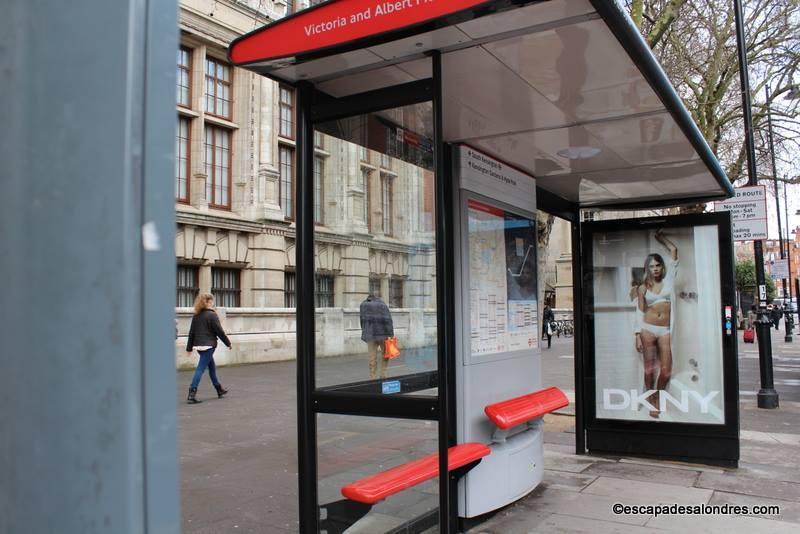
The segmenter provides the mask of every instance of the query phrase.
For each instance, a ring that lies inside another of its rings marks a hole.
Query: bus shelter
[[[228,51],[233,63],[296,89],[296,190],[280,193],[295,204],[300,531],[343,531],[367,517],[377,521],[382,504],[397,499],[413,518],[384,530],[420,531],[439,525],[441,532],[455,532],[465,520],[505,504],[532,487],[526,480],[512,497],[496,497],[517,471],[541,472],[541,452],[519,468],[513,467],[512,437],[485,421],[504,390],[513,397],[542,387],[535,251],[535,214],[538,209],[572,222],[577,452],[585,452],[583,292],[585,266],[579,215],[582,208],[621,209],[674,206],[730,197],[732,186],[638,31],[617,3],[603,0],[396,0],[332,0],[299,12],[235,40]],[[402,367],[384,368],[386,346],[366,333],[364,314],[380,295],[391,301],[396,279],[403,311],[388,309],[405,358]],[[369,473],[366,463],[387,467],[374,448],[401,450],[393,490],[367,497],[364,487],[351,481]],[[350,275],[337,289],[346,310],[338,323],[320,312],[320,294],[330,291],[317,273],[341,270],[363,263],[363,276]],[[434,478],[426,500],[394,496],[420,472],[416,460],[432,451]],[[476,444],[459,466],[445,452],[463,442],[492,442],[492,453],[482,459]],[[399,431],[382,442],[363,438],[386,419]],[[334,231],[314,224],[323,206],[338,215]],[[522,448],[541,451],[540,428],[533,423]],[[482,276],[507,292],[499,302],[475,281]],[[368,379],[346,359],[328,358],[361,352]],[[341,178],[335,189],[321,178],[321,164]],[[320,147],[321,134],[337,140],[333,147]],[[327,504],[340,489],[346,498],[335,506]],[[489,463],[492,457],[504,458],[505,466]],[[479,460],[486,465],[465,474]],[[366,531],[380,531],[375,521]],[[424,510],[433,498],[433,512]]]

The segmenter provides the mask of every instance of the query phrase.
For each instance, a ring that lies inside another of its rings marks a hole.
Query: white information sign
[[[789,279],[788,259],[776,259],[771,262],[770,270],[771,278],[775,280],[784,279]]]
[[[750,186],[746,187],[736,188],[734,198],[714,203],[715,211],[731,211],[734,241],[746,241],[767,239],[767,219],[766,190],[764,186]]]
[[[458,146],[458,173],[461,179],[461,187],[466,189],[506,203],[512,206],[533,212],[536,208],[536,183],[534,178],[519,171],[487,155],[466,146]]]

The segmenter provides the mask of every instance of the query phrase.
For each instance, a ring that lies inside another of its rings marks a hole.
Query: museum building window
[[[215,305],[221,307],[240,307],[241,284],[240,269],[234,268],[212,267],[211,272],[211,292],[214,297]]]

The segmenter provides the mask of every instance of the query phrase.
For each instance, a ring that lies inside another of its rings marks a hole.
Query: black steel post
[[[573,337],[574,371],[575,439],[575,448],[576,454],[582,455],[586,454],[586,414],[584,410],[585,367],[584,356],[585,336],[584,317],[584,288],[583,270],[581,220],[580,212],[578,208],[575,212],[575,218],[570,222],[572,242],[572,272],[573,294],[573,315],[574,333]]]
[[[297,88],[297,122],[296,141],[297,145],[296,164],[297,171],[296,190],[296,253],[297,279],[296,296],[297,390],[299,531],[304,534],[318,533],[319,527],[317,472],[316,415],[312,402],[312,396],[315,386],[314,244],[314,205],[313,150],[313,125],[311,119],[311,107],[314,88],[309,82],[299,82]]]
[[[450,167],[443,134],[443,100],[442,57],[440,51],[432,51],[431,56],[433,79],[433,118],[435,189],[437,305],[439,396],[439,468],[440,532],[450,534],[458,531],[458,523],[456,495],[457,491],[457,479],[448,472],[447,449],[456,442],[455,421],[455,359],[454,355],[455,323],[453,225],[452,177],[448,171]]]
[[[785,310],[786,331],[785,342],[792,342],[793,326],[794,323],[791,311],[792,293],[792,273],[791,250],[790,246],[791,238],[791,233],[789,224],[788,207],[788,199],[786,189],[786,181],[783,185],[784,193],[784,210],[787,234],[785,242],[786,255],[789,278],[788,281],[788,293],[790,306],[789,310]]]
[[[774,388],[772,359],[770,323],[766,307],[766,289],[763,259],[763,244],[761,240],[755,240],[754,245],[756,279],[759,295],[759,311],[756,329],[758,339],[761,387],[757,396],[757,404],[759,408],[777,408],[779,403],[777,392]],[[749,81],[745,43],[742,8],[740,0],[734,0],[737,46],[740,71],[740,78],[743,108],[749,185],[757,185],[757,176],[753,136]]]
[[[796,278],[794,279],[795,289],[795,294],[798,298],[798,305],[797,310],[798,320],[798,324],[800,324],[800,278]]]
[[[770,91],[769,86],[766,86],[767,114],[768,136],[768,141],[770,153],[773,178],[773,183],[775,191],[776,212],[778,225],[779,239],[780,258],[785,260],[781,219],[779,196],[779,190],[777,178],[777,172],[773,139],[773,133],[771,117],[771,112]],[[786,296],[788,292],[787,278],[782,278],[782,285],[784,310],[786,306]],[[786,331],[784,339],[787,343],[792,341],[789,322],[787,319],[785,322]],[[783,203],[788,204],[787,199],[785,198]],[[788,217],[786,222],[788,230]]]

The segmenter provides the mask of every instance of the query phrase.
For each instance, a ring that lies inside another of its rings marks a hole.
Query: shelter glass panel
[[[325,414],[317,416],[318,440],[318,492],[321,511],[321,531],[337,531],[327,520],[336,516],[336,504],[343,501],[342,489],[363,479],[436,453],[438,449],[437,422]],[[435,531],[438,524],[438,476],[388,496],[372,506],[362,518],[350,517],[356,520],[348,532],[410,532]]]
[[[432,109],[429,102],[316,124],[316,131],[327,134],[325,171],[316,175],[315,206],[324,197],[325,227],[317,227],[315,235],[315,268],[331,275],[333,288],[317,284],[316,343],[316,387],[337,386],[371,380],[382,380],[388,387],[379,389],[388,394],[436,391],[437,367],[436,237],[432,211],[433,203],[426,200],[436,177],[433,172]],[[372,172],[362,164],[366,150],[376,153],[383,163],[381,172]],[[392,359],[385,340],[395,337],[401,353]]]

